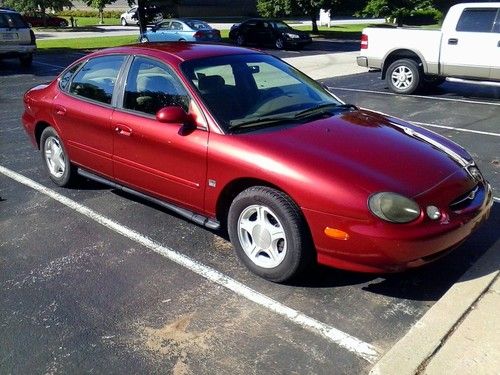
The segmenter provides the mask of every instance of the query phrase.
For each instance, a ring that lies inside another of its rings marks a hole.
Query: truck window
[[[464,10],[457,24],[456,31],[471,32],[493,32],[493,26],[498,10],[497,8],[472,8],[468,9],[464,9]]]

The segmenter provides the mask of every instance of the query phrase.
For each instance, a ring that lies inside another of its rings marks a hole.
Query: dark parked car
[[[273,46],[278,49],[291,48],[300,48],[312,41],[309,34],[292,28],[283,21],[271,19],[251,19],[242,23],[233,25],[229,34],[230,39],[240,46],[248,45]]]
[[[26,21],[33,27],[44,27],[43,14],[39,12],[33,12],[31,13],[25,13],[23,16]],[[46,26],[53,27],[68,27],[68,21],[61,17],[53,16],[55,15],[46,14]]]
[[[148,43],[104,50],[85,56],[63,71],[55,81],[29,90],[24,97],[23,125],[33,144],[40,149],[44,165],[52,181],[59,186],[70,185],[77,173],[152,201],[213,230],[226,224],[231,240],[241,261],[255,273],[270,280],[283,281],[295,276],[314,260],[329,266],[364,272],[392,272],[422,265],[443,256],[469,236],[487,218],[493,203],[492,192],[469,154],[455,143],[430,131],[399,120],[343,103],[319,84],[277,58],[260,52],[230,46],[184,43]]]

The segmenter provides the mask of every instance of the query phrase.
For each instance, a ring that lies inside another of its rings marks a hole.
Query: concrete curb
[[[369,375],[384,375],[388,374],[411,375],[418,373],[427,362],[439,349],[445,342],[448,336],[476,302],[489,288],[499,273],[498,269],[491,270],[492,266],[500,264],[500,252],[497,247],[492,247],[477,261],[475,265],[462,276],[458,282],[454,284],[442,298],[434,304],[420,320],[411,328],[409,332],[388,351],[376,364],[370,371]]]

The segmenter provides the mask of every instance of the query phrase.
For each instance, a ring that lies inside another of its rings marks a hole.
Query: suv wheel
[[[32,64],[33,59],[33,55],[31,52],[30,54],[26,54],[19,57],[20,62],[21,66],[26,67],[30,67]]]

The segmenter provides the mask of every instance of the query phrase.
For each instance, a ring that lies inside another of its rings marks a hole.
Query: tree
[[[46,11],[50,9],[54,11],[62,11],[64,7],[72,7],[73,5],[70,0],[3,0],[3,5],[14,9],[20,12],[30,12],[39,11],[42,13],[43,17],[44,26],[46,26]]]
[[[113,3],[117,0],[86,0],[86,5],[97,9],[99,13],[99,17],[100,19],[99,23],[104,25],[103,13],[105,6]]]
[[[257,0],[257,9],[260,15],[266,17],[281,17],[287,15],[306,15],[311,19],[312,25],[312,30],[314,33],[318,33],[317,20],[319,15],[320,9],[330,10],[332,13],[340,9],[344,10],[351,9],[353,13],[364,5],[364,1],[358,0]]]
[[[402,26],[405,19],[407,19],[416,12],[426,12],[432,15],[435,11],[436,16],[440,14],[433,5],[441,0],[369,0],[361,13],[366,16],[381,17],[395,19],[399,27]],[[441,1],[442,4],[451,3],[451,1]]]

